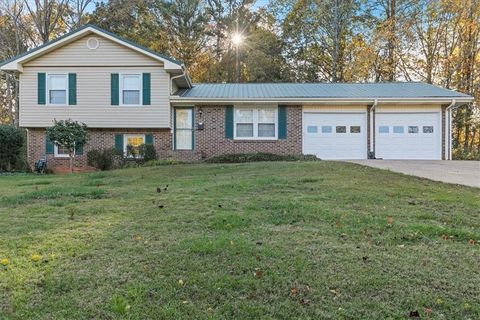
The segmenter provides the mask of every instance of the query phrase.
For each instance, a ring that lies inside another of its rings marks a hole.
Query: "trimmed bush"
[[[109,170],[114,169],[118,167],[117,162],[117,158],[120,158],[114,147],[110,149],[96,150],[92,150],[87,153],[87,161],[88,165],[96,168],[102,170]]]
[[[12,125],[0,125],[0,171],[10,171],[18,168],[24,165],[20,158],[24,141],[24,136],[21,130]]]
[[[316,161],[320,160],[314,155],[281,155],[269,153],[247,153],[243,154],[227,154],[214,157],[207,159],[206,162],[211,163],[243,163],[250,162],[273,161]]]
[[[148,145],[144,144],[140,146],[140,151],[139,153],[142,158],[143,158],[143,162],[154,161],[152,160],[157,160],[157,154],[154,146],[152,145]]]

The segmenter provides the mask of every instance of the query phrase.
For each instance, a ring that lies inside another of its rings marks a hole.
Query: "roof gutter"
[[[170,99],[172,103],[192,103],[199,104],[230,103],[228,104],[236,103],[240,104],[245,103],[285,103],[298,104],[299,102],[304,103],[351,103],[372,104],[372,98],[361,98],[357,99],[353,98],[205,98],[201,97],[199,98],[191,97],[171,96]],[[439,98],[400,98],[374,98],[379,103],[398,103],[398,102],[415,104],[413,103],[437,103],[441,104],[450,103],[452,99],[451,97]],[[474,100],[472,97],[461,97],[454,99],[458,102],[468,103]]]
[[[373,104],[371,108],[370,109],[370,152],[371,156],[368,157],[374,158],[374,123],[375,117],[374,119],[375,109],[378,104],[378,99],[375,99]]]
[[[190,78],[187,74],[183,65],[182,66],[182,74],[181,74],[171,77],[170,90],[170,91],[172,95],[172,90],[171,90],[173,82],[176,79],[184,77],[186,79],[188,87],[191,88],[192,86],[192,84]]]
[[[457,103],[457,99],[452,99],[450,104],[445,110],[445,136],[446,134],[445,141],[446,144],[445,149],[445,160],[452,160],[452,142],[453,138],[452,131],[452,111],[460,106],[460,105],[455,104]]]

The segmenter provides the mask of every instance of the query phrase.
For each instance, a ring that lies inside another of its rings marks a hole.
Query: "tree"
[[[46,134],[47,138],[51,140],[56,145],[67,149],[69,154],[70,164],[70,169],[72,173],[73,171],[75,154],[75,150],[78,146],[82,146],[85,144],[87,137],[87,126],[83,123],[79,123],[70,119],[66,120],[61,120],[59,121],[55,120],[52,127],[47,128]]]
[[[17,128],[11,125],[0,125],[0,171],[10,171],[13,165],[15,165],[22,148],[24,140],[21,131]]]

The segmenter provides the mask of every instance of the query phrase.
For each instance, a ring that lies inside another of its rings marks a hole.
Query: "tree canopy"
[[[32,2],[25,0],[0,0],[0,59],[6,59],[52,39],[85,23],[91,23],[161,53],[167,54],[185,63],[194,82],[236,82],[236,69],[239,65],[240,82],[369,82],[392,81],[423,81],[473,95],[477,99],[474,108],[461,108],[455,112],[455,147],[466,152],[480,149],[480,118],[478,105],[480,100],[480,4],[478,0],[273,0],[267,2],[251,0],[106,0],[95,2],[91,0],[49,0]],[[2,74],[0,78],[0,122],[9,123],[18,118],[16,109],[17,76]],[[233,33],[241,33],[243,41],[238,47],[238,64],[236,48],[231,40]]]

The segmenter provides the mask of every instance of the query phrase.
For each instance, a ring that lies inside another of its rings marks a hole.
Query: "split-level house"
[[[86,166],[86,152],[93,149],[115,148],[125,153],[128,145],[154,144],[159,158],[194,161],[222,154],[264,152],[283,154],[314,154],[323,159],[365,159],[369,157],[388,159],[451,159],[451,113],[453,109],[472,102],[473,98],[464,94],[423,83],[359,83],[339,84],[317,83],[247,83],[193,84],[182,63],[164,55],[159,54],[91,25],[87,25],[53,41],[2,63],[0,69],[9,72],[18,72],[20,81],[19,118],[20,126],[27,129],[28,158],[31,165],[41,157],[46,155],[50,166],[67,165],[67,152],[47,139],[44,131],[56,120],[71,119],[86,123],[88,127],[88,142],[76,150],[77,165]]]

